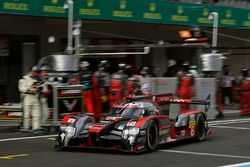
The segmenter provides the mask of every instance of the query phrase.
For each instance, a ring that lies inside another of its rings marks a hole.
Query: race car
[[[71,114],[64,117],[59,128],[58,143],[57,148],[61,150],[72,147],[93,148],[104,148],[119,149],[125,151],[134,152],[153,151],[161,144],[165,144],[170,142],[193,138],[195,138],[199,141],[204,140],[205,136],[211,132],[208,126],[205,112],[200,110],[190,110],[183,113],[179,114],[175,120],[171,120],[168,115],[160,115],[160,108],[159,104],[166,103],[178,103],[201,104],[207,105],[210,102],[206,100],[202,101],[193,101],[189,99],[176,99],[168,95],[164,96],[154,96],[143,98],[129,98],[126,100],[116,102],[111,109],[110,115],[104,117],[100,122],[96,123],[90,115],[84,114]]]

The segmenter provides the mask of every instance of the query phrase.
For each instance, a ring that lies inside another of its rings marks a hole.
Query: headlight
[[[139,134],[140,129],[136,127],[130,127],[129,129],[125,129],[123,132],[123,138],[128,138],[130,136],[137,136],[135,135]]]
[[[71,137],[75,135],[76,128],[75,127],[67,126],[65,129],[66,135],[69,137]]]

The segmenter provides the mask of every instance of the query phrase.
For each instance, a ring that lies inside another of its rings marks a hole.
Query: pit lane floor
[[[213,167],[248,162],[250,162],[250,116],[242,117],[234,113],[233,114],[227,115],[222,119],[209,122],[213,131],[213,133],[203,142],[194,142],[193,140],[165,145],[161,146],[157,151],[138,155],[132,155],[118,151],[102,150],[85,149],[63,152],[54,151],[55,140],[54,135],[42,136],[32,136],[15,131],[10,132],[5,131],[5,132],[0,131],[0,167],[53,167],[76,167],[80,166],[95,167],[126,167],[130,166],[157,167],[167,166],[172,167]]]

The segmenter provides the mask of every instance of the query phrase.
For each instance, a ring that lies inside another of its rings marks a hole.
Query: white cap
[[[37,72],[41,71],[40,70],[38,66],[36,65],[32,67],[32,71]]]

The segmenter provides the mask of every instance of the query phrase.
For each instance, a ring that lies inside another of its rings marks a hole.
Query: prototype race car
[[[190,110],[180,114],[177,116],[176,120],[171,120],[168,115],[160,115],[160,108],[159,104],[166,103],[178,103],[201,104],[207,105],[209,102],[208,100],[200,101],[194,101],[187,99],[176,99],[171,96],[167,95],[165,96],[155,96],[143,98],[130,98],[126,100],[116,102],[111,109],[109,116],[105,116],[100,122],[96,123],[89,114],[71,114],[64,117],[62,121],[59,129],[58,144],[57,148],[61,150],[62,149],[72,147],[87,147],[108,148],[117,149],[134,152],[152,151],[156,149],[158,145],[180,140],[192,138],[195,138],[199,141],[204,140],[205,136],[211,132],[207,125],[206,114],[204,111],[196,110]]]

